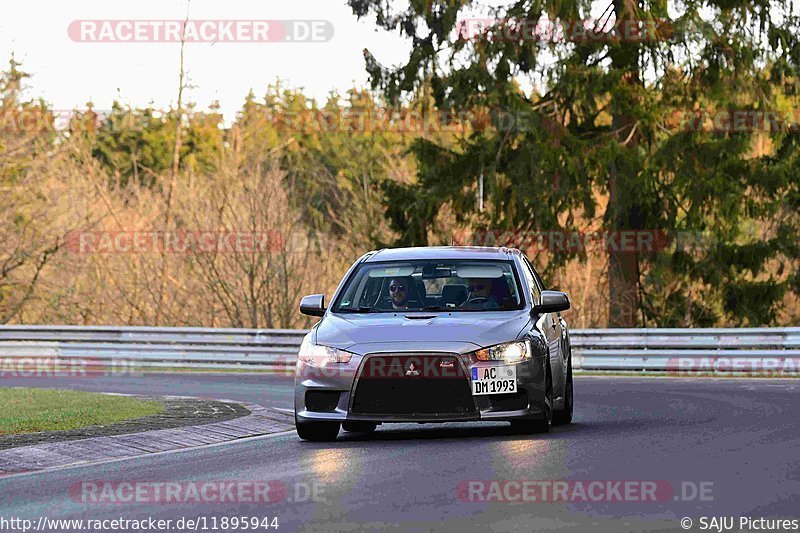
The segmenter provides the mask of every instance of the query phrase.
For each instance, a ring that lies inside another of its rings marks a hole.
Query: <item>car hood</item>
[[[517,340],[531,319],[527,310],[522,311],[437,313],[355,314],[327,314],[316,328],[316,343],[346,350],[362,355],[371,352],[395,349],[410,350],[442,350],[463,353],[492,345]]]

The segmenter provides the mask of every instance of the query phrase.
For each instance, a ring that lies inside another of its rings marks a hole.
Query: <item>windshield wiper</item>
[[[446,308],[436,305],[429,305],[431,306],[426,306],[422,309],[428,311],[450,311],[456,308]]]
[[[371,307],[367,307],[363,306],[356,309],[350,308],[351,309],[345,308],[340,310],[341,312],[352,313],[370,313],[374,311],[375,310]]]

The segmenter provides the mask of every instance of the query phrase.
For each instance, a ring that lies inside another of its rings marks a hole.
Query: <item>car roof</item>
[[[415,260],[438,259],[448,260],[463,259],[508,260],[515,254],[520,254],[518,250],[512,248],[500,247],[447,246],[434,246],[432,247],[416,247],[383,249],[373,253],[366,258],[364,262],[375,262],[399,260]]]

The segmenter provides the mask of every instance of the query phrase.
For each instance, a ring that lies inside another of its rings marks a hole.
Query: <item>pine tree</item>
[[[771,119],[796,104],[800,58],[798,19],[785,1],[711,0],[668,2],[661,0],[613,0],[608,4],[571,0],[521,0],[488,10],[491,18],[480,31],[471,14],[488,12],[473,0],[412,0],[405,9],[381,0],[348,0],[357,17],[374,16],[378,27],[403,34],[413,44],[407,63],[387,69],[366,51],[367,67],[373,88],[398,101],[429,83],[439,110],[492,109],[495,127],[476,132],[455,150],[421,139],[413,147],[419,163],[418,181],[410,185],[393,184],[386,190],[388,213],[404,244],[427,244],[437,211],[449,204],[459,221],[486,228],[519,231],[580,230],[579,222],[603,214],[603,228],[613,235],[628,230],[682,235],[663,250],[609,250],[609,321],[611,326],[658,325],[773,324],[788,293],[800,294],[797,239],[800,207],[798,152],[800,130],[788,121]],[[483,179],[488,205],[481,213],[473,197],[479,179]],[[701,235],[700,246],[686,246],[686,234]]]

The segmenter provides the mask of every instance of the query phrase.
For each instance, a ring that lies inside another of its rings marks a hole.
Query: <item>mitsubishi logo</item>
[[[419,376],[419,372],[416,368],[413,362],[409,364],[409,366],[405,373],[406,376]]]

